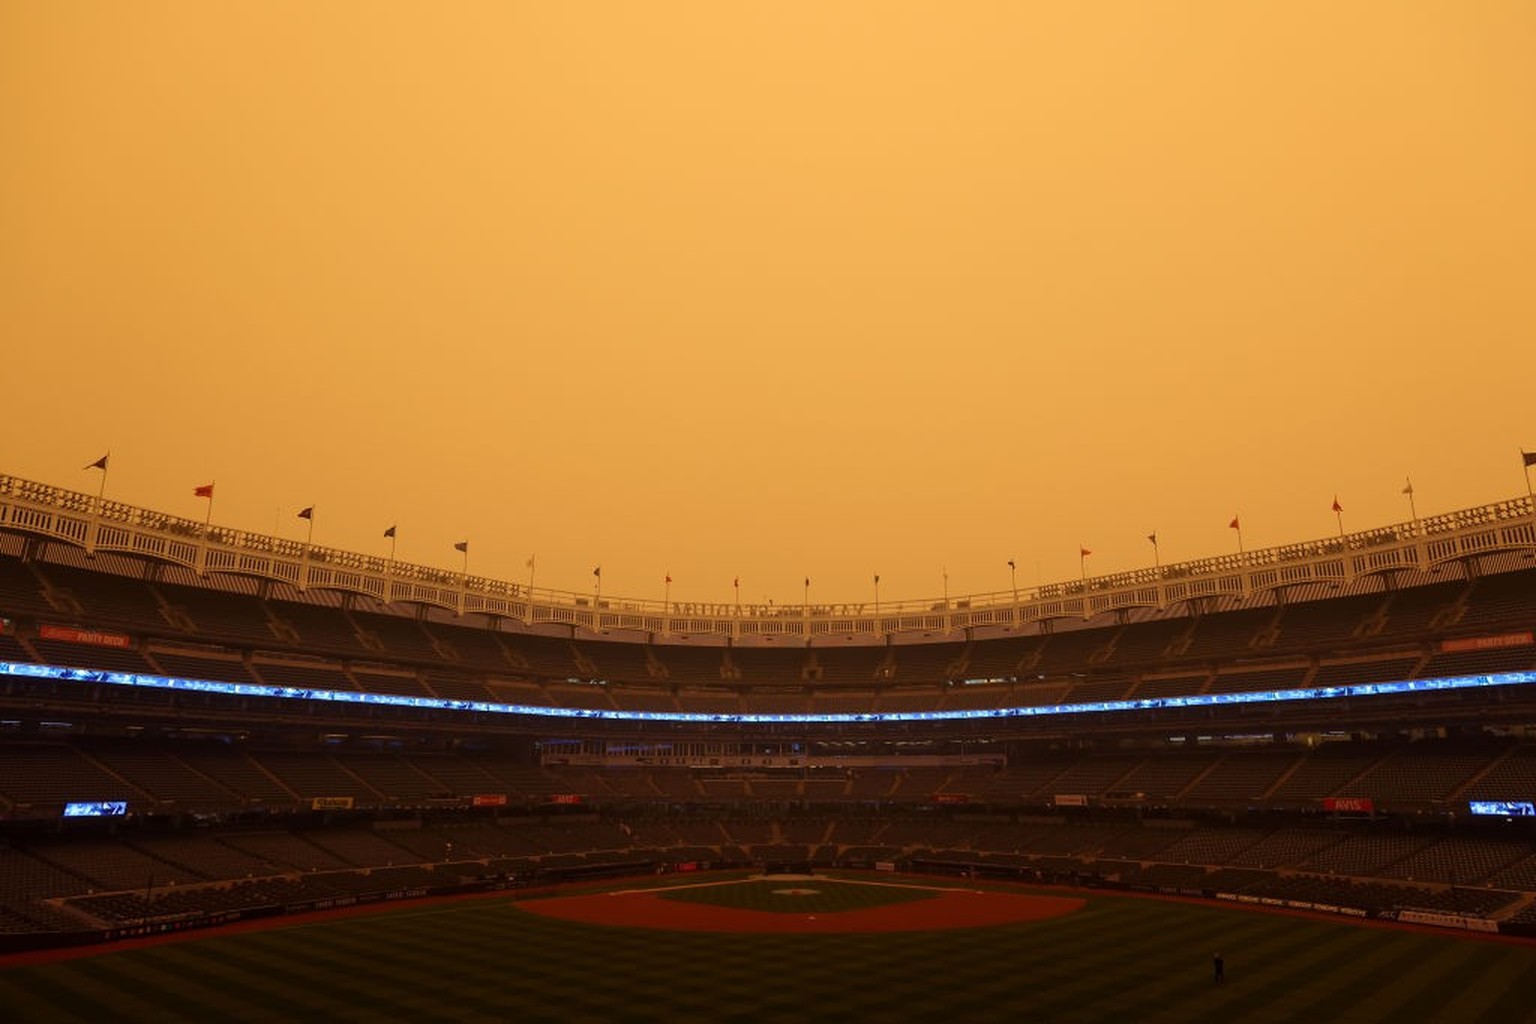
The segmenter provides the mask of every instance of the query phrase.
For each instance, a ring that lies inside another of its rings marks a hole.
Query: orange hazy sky
[[[1224,3],[865,2],[405,3],[11,2],[0,7],[0,472],[94,492],[100,476],[80,468],[110,449],[109,497],[201,519],[194,486],[217,480],[216,522],[302,538],[298,508],[316,505],[315,543],[383,553],[385,527],[399,524],[399,558],[457,569],[456,540],[470,539],[470,571],[519,579],[537,552],[540,585],[588,590],[601,563],[604,593],[659,598],[670,571],[673,600],[726,600],[739,573],[743,600],[799,601],[806,574],[815,600],[867,600],[876,571],[886,600],[953,593],[1008,589],[1011,557],[1023,586],[1077,576],[1080,543],[1093,573],[1150,565],[1155,529],[1164,562],[1235,550],[1229,519],[1240,512],[1248,548],[1332,535],[1335,493],[1351,530],[1407,519],[1406,476],[1425,515],[1524,493],[1517,446],[1536,447],[1536,6],[1526,0]]]

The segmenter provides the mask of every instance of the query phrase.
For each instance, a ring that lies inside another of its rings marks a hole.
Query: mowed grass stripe
[[[1469,942],[1450,943],[1435,956],[1427,956],[1415,963],[1405,963],[1395,979],[1387,974],[1368,1006],[1363,1008],[1367,1020],[1391,1021],[1410,1020],[1435,1020],[1447,1001],[1446,996],[1454,996],[1464,982],[1464,975],[1475,967],[1480,957],[1488,952],[1487,947]]]
[[[418,1019],[459,1020],[463,1008],[478,1010],[490,1016],[504,1015],[510,1002],[526,994],[526,970],[518,964],[514,949],[499,949],[490,940],[494,935],[488,931],[456,935],[454,945],[432,943],[442,937],[424,933],[395,933],[386,940],[366,930],[340,929],[312,934],[308,945],[337,960],[366,963],[370,978],[382,996],[393,1002],[422,1007]],[[494,937],[505,943],[508,934],[504,929]]]
[[[238,1018],[251,1013],[250,1007],[239,1000],[231,1000],[226,991],[187,972],[171,969],[164,958],[140,956],[94,958],[86,969],[103,985],[110,985],[155,1007],[161,1016],[193,1021]]]
[[[1243,996],[1241,1005],[1255,1020],[1286,1021],[1314,1016],[1331,1020],[1346,1011],[1357,1018],[1367,1013],[1379,994],[1373,979],[1399,977],[1421,961],[1426,953],[1419,943],[1401,940],[1404,936],[1355,928],[1318,939],[1328,948],[1329,956],[1323,963],[1305,972],[1286,971],[1281,980],[1281,996],[1275,999],[1273,987],[1260,987],[1249,993],[1242,977],[1228,984],[1232,991]]]
[[[1526,1020],[1536,1020],[1536,963],[1520,970],[1510,948],[1497,945],[1466,943],[1471,960],[1457,975],[1442,980],[1440,990],[1432,998],[1437,1020],[1458,1021],[1473,1019],[1500,1020],[1520,1020],[1522,1015],[1508,1016],[1485,1015],[1486,1008],[1496,1003],[1513,989],[1524,998],[1521,1012]]]
[[[319,967],[322,980],[343,976],[359,994],[355,1000],[378,1014],[403,1015],[417,1021],[440,1021],[445,1024],[461,1018],[453,1006],[484,1001],[490,1014],[489,1001],[477,993],[491,993],[496,975],[489,961],[481,963],[477,972],[465,967],[463,954],[458,948],[448,955],[432,944],[434,936],[424,932],[412,950],[398,956],[387,953],[395,943],[382,941],[367,929],[354,926],[309,932],[294,954]],[[349,934],[361,936],[361,941],[349,943],[344,941]]]
[[[113,1019],[115,1008],[98,1003],[83,996],[75,989],[57,980],[57,973],[50,975],[40,973],[19,984],[14,976],[0,973],[0,1006],[4,1012],[4,1020],[19,1022],[46,1021],[97,1021]]]
[[[1207,966],[1192,996],[1218,1006],[1236,1019],[1263,1021],[1287,1021],[1301,1018],[1306,1007],[1315,1005],[1321,999],[1327,1002],[1326,1020],[1353,1014],[1356,1002],[1370,995],[1347,983],[1353,979],[1338,977],[1338,965],[1375,953],[1386,963],[1398,964],[1402,955],[1415,955],[1392,943],[1372,942],[1377,937],[1363,931],[1334,926],[1279,933],[1284,941],[1266,941],[1239,948],[1234,966],[1232,953],[1223,953],[1229,961],[1227,982],[1217,987]],[[1182,1019],[1165,1004],[1161,1015],[1150,1005],[1146,1016],[1149,1021]],[[1271,918],[1266,921],[1272,929],[1284,929],[1284,921]]]
[[[1164,923],[1118,912],[1107,915],[1090,931],[1067,933],[1046,946],[1049,960],[1021,973],[1022,980],[1036,991],[1028,1005],[1032,1013],[1047,1021],[1085,1004],[1122,1009],[1150,990],[1156,993],[1149,1001],[1154,1010],[1165,1005],[1169,989],[1187,987],[1209,979],[1214,923],[1196,916],[1178,915]],[[1260,931],[1244,936],[1249,944],[1257,941]],[[1232,930],[1223,929],[1221,939],[1233,939]]]
[[[70,1019],[89,1021],[109,1021],[133,1019],[152,1020],[159,1014],[157,1007],[100,979],[100,973],[91,966],[100,962],[98,957],[51,965],[36,970],[42,976],[38,987],[43,997],[57,1006]],[[46,1020],[58,1020],[57,1016],[39,1018]]]
[[[1476,1018],[1489,1021],[1536,1022],[1536,963],[1520,960],[1505,950],[1505,954],[1489,972],[1503,982],[1502,989],[1496,997],[1490,999],[1491,990],[1469,987],[1463,989],[1456,1005],[1451,1006],[1452,1011],[1463,1009]]]
[[[257,940],[259,936],[240,936],[239,940],[202,944],[189,949],[188,953],[207,961],[245,972],[247,980],[245,987],[252,1004],[266,1008],[278,1007],[321,1012],[334,1019],[351,1019],[359,1004],[366,1006],[372,1002],[374,990],[365,983],[359,983],[347,971],[352,965],[317,965],[300,958],[301,951],[280,946],[269,947]]]
[[[200,987],[216,989],[239,1006],[244,1017],[255,1020],[290,1018],[296,1014],[314,1012],[315,1002],[308,991],[286,995],[269,980],[253,972],[249,960],[241,958],[229,963],[212,955],[211,950],[220,940],[211,939],[204,942],[191,942],[123,953],[120,958],[130,965],[129,969],[137,970],[146,962],[152,962],[168,975],[189,980]]]

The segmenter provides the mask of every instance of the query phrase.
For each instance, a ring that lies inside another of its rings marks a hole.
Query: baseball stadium
[[[1536,1022],[1536,467],[1530,373],[1536,345],[1536,5],[1523,0],[1047,2],[1043,0],[646,0],[642,3],[366,0],[0,2],[0,1022],[722,1022],[783,1023]]]
[[[17,478],[0,477],[0,563],[5,955],[0,986],[11,1019],[701,1019],[1292,1019],[1307,1012],[1348,1019],[1526,1020],[1536,970],[1535,514],[1528,497],[1358,533],[1116,575],[933,602],[702,607],[544,590],[203,524]]]

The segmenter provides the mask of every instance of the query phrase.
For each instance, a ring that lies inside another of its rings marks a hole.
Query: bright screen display
[[[1512,816],[1536,816],[1536,804],[1531,801],[1471,801],[1469,806],[1472,814],[1477,815]]]
[[[127,801],[87,801],[66,803],[63,814],[64,817],[80,817],[121,816],[126,814],[127,808]]]

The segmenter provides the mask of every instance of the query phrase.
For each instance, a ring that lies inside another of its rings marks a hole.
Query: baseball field
[[[1536,944],[1161,899],[863,875],[837,877],[678,876],[608,887],[481,897],[265,923],[81,951],[0,959],[0,1018],[10,1021],[814,1021],[1536,1021]],[[1215,982],[1212,960],[1222,954],[1226,980]]]

